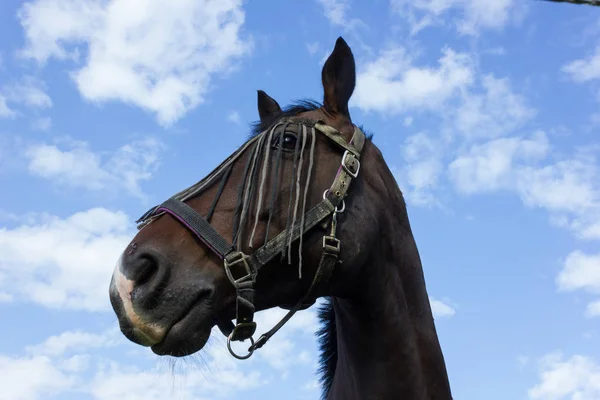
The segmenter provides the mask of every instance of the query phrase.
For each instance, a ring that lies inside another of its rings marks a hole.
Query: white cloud
[[[168,360],[166,369],[160,362],[140,365],[139,361],[120,357],[123,352],[109,353],[106,347],[121,346],[138,347],[125,339],[115,326],[100,333],[69,331],[51,337],[39,344],[27,347],[24,356],[0,356],[0,373],[1,378],[0,398],[14,400],[39,400],[64,395],[70,392],[84,394],[96,400],[124,398],[132,400],[147,400],[169,398],[196,400],[208,399],[204,394],[210,393],[209,398],[233,398],[239,392],[255,388],[267,383],[252,360],[248,362],[253,365],[237,363],[229,354],[224,346],[210,347],[202,352],[210,361],[197,364],[194,358],[183,361]],[[89,352],[94,349],[98,352],[95,356]],[[150,357],[155,362],[157,357]],[[216,329],[213,333],[219,334]]]
[[[8,303],[13,301],[13,296],[9,294],[4,292],[0,292],[0,303]]]
[[[528,396],[530,400],[595,400],[600,398],[600,367],[594,359],[580,355],[574,355],[567,359],[560,353],[553,353],[543,357],[539,363],[539,376],[540,382],[528,390]]]
[[[48,337],[44,342],[37,345],[27,347],[26,352],[32,355],[40,355],[50,357],[59,357],[63,356],[67,353],[76,352],[84,352],[92,348],[107,348],[122,343],[123,337],[118,329],[115,327],[100,333],[93,333],[81,331],[66,331],[58,335]]]
[[[587,306],[586,310],[585,315],[590,318],[593,317],[600,317],[600,300],[595,300],[597,301],[590,302]]]
[[[271,367],[276,369],[286,371],[298,364],[303,364],[305,365],[310,363],[310,356],[299,350],[292,337],[297,338],[298,333],[312,338],[319,326],[316,314],[312,308],[296,313],[293,318],[288,321],[269,341],[267,345],[256,351],[256,355],[267,362]],[[265,332],[277,324],[288,311],[278,308],[273,308],[256,314],[255,320],[257,321],[258,328],[261,332]]]
[[[600,46],[597,46],[594,51],[586,58],[573,61],[563,66],[562,71],[577,83],[584,83],[593,80],[600,79]]]
[[[582,149],[574,155],[555,162],[549,162],[550,148],[546,135],[539,130],[529,139],[514,137],[495,139],[482,144],[473,145],[464,153],[449,164],[448,171],[450,180],[459,192],[465,194],[490,193],[502,190],[511,191],[517,194],[526,206],[543,209],[549,212],[551,221],[555,224],[572,230],[580,239],[600,239],[600,167],[592,153],[593,149]]]
[[[511,133],[535,115],[535,111],[527,105],[523,97],[513,92],[509,80],[497,78],[492,75],[484,75],[481,79],[481,86],[483,93],[465,93],[463,100],[456,111],[452,110],[449,114],[458,132],[469,138],[498,137]]]
[[[517,357],[517,360],[520,366],[526,366],[528,363],[529,365],[530,358],[527,356],[526,356],[521,355]]]
[[[450,98],[473,83],[474,79],[474,67],[471,57],[463,53],[458,53],[448,48],[444,49],[436,67],[419,67],[413,65],[413,61],[403,48],[397,47],[382,51],[378,58],[373,61],[365,63],[357,75],[357,84],[351,103],[364,111],[374,111],[392,113],[398,113],[406,111],[418,111],[439,109]]]
[[[241,0],[166,2],[148,0],[129,1],[119,0],[84,2],[77,0],[36,0],[24,4],[17,14],[25,32],[26,45],[21,52],[22,56],[44,63],[51,58],[75,60],[80,66],[70,73],[84,99],[99,103],[116,100],[137,106],[154,113],[159,123],[165,126],[170,125],[204,101],[213,76],[229,72],[236,62],[251,50],[251,40],[242,37],[241,30],[245,18]]]
[[[353,29],[360,25],[363,25],[362,21],[358,19],[349,17],[348,14],[350,7],[350,0],[317,0],[323,8],[324,14],[331,24],[342,28],[348,31]]]
[[[32,128],[36,130],[45,131],[49,131],[52,126],[52,119],[49,117],[43,117],[35,120],[31,123]]]
[[[600,239],[600,167],[594,158],[585,154],[579,154],[573,157],[542,167],[524,167],[517,172],[517,189],[523,202],[530,207],[539,207],[548,210],[556,223],[572,230],[581,239]]]
[[[16,105],[23,105],[29,108],[45,109],[52,107],[53,104],[51,99],[45,91],[46,87],[42,81],[32,76],[25,76],[20,81],[4,86],[0,92],[0,118],[15,118],[19,113],[9,106],[9,104]]]
[[[227,117],[229,121],[235,123],[235,124],[239,124],[241,123],[241,119],[239,113],[236,111],[231,111],[228,115],[228,117]]]
[[[556,280],[559,290],[570,291],[581,289],[586,290],[592,293],[600,293],[600,254],[587,254],[577,250],[570,253],[566,258],[564,263],[564,267],[557,277]]]
[[[8,95],[9,99],[17,103],[23,104],[32,108],[50,108],[53,104],[51,98],[45,93],[46,85],[40,80],[30,76],[26,76],[21,81],[6,87],[5,91]]]
[[[570,291],[581,290],[586,291],[592,294],[600,294],[600,253],[596,254],[587,254],[581,251],[577,250],[569,253],[564,262],[564,266],[556,278],[556,283],[559,291]],[[600,299],[588,303],[585,312],[585,316],[589,318],[600,316]]]
[[[536,132],[531,139],[524,139],[513,137],[496,139],[481,145],[475,145],[470,148],[467,154],[460,156],[450,163],[448,170],[450,179],[455,185],[459,192],[467,194],[490,192],[500,189],[509,189],[513,187],[515,176],[514,172],[516,161],[525,163],[541,159],[549,152],[549,144],[544,132]]]
[[[521,190],[525,203],[533,205],[542,206],[548,209],[575,212],[579,209],[593,207],[598,200],[596,190],[591,183],[597,174],[593,164],[589,164],[582,160],[574,159],[557,162],[558,163],[540,168],[528,167],[521,172]]]
[[[0,92],[0,118],[14,118],[16,115],[15,111],[10,108],[7,103],[7,98],[3,95]]]
[[[91,384],[90,392],[96,400],[111,400],[121,398],[127,393],[126,398],[129,400],[163,400],[165,397],[170,398],[174,395],[178,398],[189,400],[202,400],[207,398],[201,396],[197,386],[192,380],[187,379],[180,385],[175,388],[173,383],[174,378],[183,378],[178,374],[174,375],[164,372],[150,371],[140,370],[136,368],[121,366],[115,363],[111,363],[111,365],[101,369],[97,374]]]
[[[0,375],[2,384],[0,388],[0,394],[2,399],[19,400],[40,400],[51,398],[56,395],[69,389],[75,384],[75,380],[67,374],[49,358],[45,356],[21,357],[11,357],[0,355]]]
[[[456,311],[453,307],[439,300],[430,297],[430,303],[434,317],[435,318],[449,318],[455,315]]]
[[[393,11],[410,22],[412,35],[427,27],[444,23],[444,14],[454,11],[460,12],[460,17],[450,19],[456,24],[455,28],[462,35],[476,35],[483,29],[499,30],[520,16],[516,8],[517,2],[512,0],[391,0],[391,6]]]
[[[439,204],[433,193],[443,171],[443,164],[441,143],[437,142],[425,133],[421,132],[407,138],[402,146],[402,153],[403,161],[401,169],[394,168],[396,178],[402,188],[403,193],[409,203],[419,206],[426,206]]]
[[[12,229],[0,228],[0,273],[6,278],[0,281],[0,290],[15,297],[15,300],[23,299],[48,307],[95,311],[109,309],[107,289],[116,260],[132,236],[130,221],[125,214],[100,208],[96,208],[76,213],[64,219],[53,216],[37,216],[35,223],[25,223]]]
[[[318,42],[314,42],[306,45],[308,53],[312,56],[314,56],[317,52],[318,51],[320,46]]]
[[[59,184],[74,187],[81,187],[91,190],[108,190],[123,189],[132,195],[144,199],[144,194],[140,187],[140,182],[149,180],[159,164],[159,154],[164,145],[155,139],[147,138],[123,146],[105,159],[89,149],[87,143],[81,142],[71,142],[69,150],[61,150],[56,145],[40,144],[30,146],[24,154],[29,161],[29,172],[44,178],[52,180]]]

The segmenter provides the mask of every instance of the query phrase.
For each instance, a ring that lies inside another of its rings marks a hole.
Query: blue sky
[[[245,140],[249,123],[257,119],[256,90],[263,89],[282,105],[299,98],[321,99],[320,70],[337,37],[342,35],[353,49],[357,64],[357,87],[351,100],[353,120],[370,130],[405,194],[455,398],[463,400],[498,399],[600,399],[600,249],[600,174],[598,133],[600,126],[600,12],[589,7],[514,0],[400,0],[361,2],[355,0],[265,1],[160,1],[7,0],[0,2],[0,322],[0,400],[65,399],[207,399],[318,398],[314,309],[302,312],[249,361],[237,362],[228,355],[218,331],[203,353],[186,362],[162,359],[121,337],[106,294],[116,257],[135,232],[134,220],[149,207],[201,178]],[[259,330],[267,330],[282,313],[281,309],[259,313]]]

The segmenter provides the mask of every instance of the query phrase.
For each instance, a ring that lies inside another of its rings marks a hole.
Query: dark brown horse
[[[314,303],[320,296],[328,299],[319,312],[323,325],[320,331],[323,397],[330,399],[452,399],[444,359],[439,345],[420,260],[401,191],[376,145],[350,119],[348,103],[355,86],[355,62],[351,50],[341,37],[322,69],[323,105],[303,101],[284,110],[264,92],[258,91],[259,121],[248,141],[204,179],[150,210],[139,219],[140,230],[118,261],[110,287],[110,298],[124,335],[134,342],[149,347],[158,355],[186,356],[202,349],[215,325],[227,336],[229,350],[236,358],[246,358],[257,352],[293,313]],[[286,319],[255,341],[254,312],[278,306],[290,310]],[[249,343],[248,354],[236,355],[229,343],[239,341]]]

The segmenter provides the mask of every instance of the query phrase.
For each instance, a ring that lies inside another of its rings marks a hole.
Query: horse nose
[[[134,281],[138,285],[142,285],[150,280],[157,273],[159,266],[156,258],[149,255],[141,255],[141,256],[132,258],[129,263],[125,264],[123,269],[123,273],[127,279]]]
[[[131,284],[130,298],[134,308],[152,308],[152,299],[157,299],[160,294],[161,288],[165,287],[164,282],[168,279],[169,273],[169,269],[162,263],[160,263],[158,257],[146,252],[137,252],[130,255],[124,259],[121,265],[121,273]]]

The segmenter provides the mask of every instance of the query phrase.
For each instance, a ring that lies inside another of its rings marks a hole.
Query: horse
[[[344,39],[340,36],[322,68],[323,101],[299,100],[284,108],[262,90],[257,91],[259,121],[255,122],[245,143],[200,181],[147,211],[137,221],[139,230],[118,258],[109,287],[109,297],[123,335],[134,343],[151,348],[155,354],[183,357],[202,350],[215,326],[225,335],[231,356],[244,360],[260,349],[298,311],[311,307],[318,300],[320,364],[319,371],[323,399],[452,399],[451,390],[427,292],[421,262],[401,190],[371,136],[351,120],[348,104],[357,82],[354,54]],[[255,340],[254,312],[280,307],[288,311],[283,320]],[[242,355],[234,351],[231,342],[244,342],[250,345]]]

